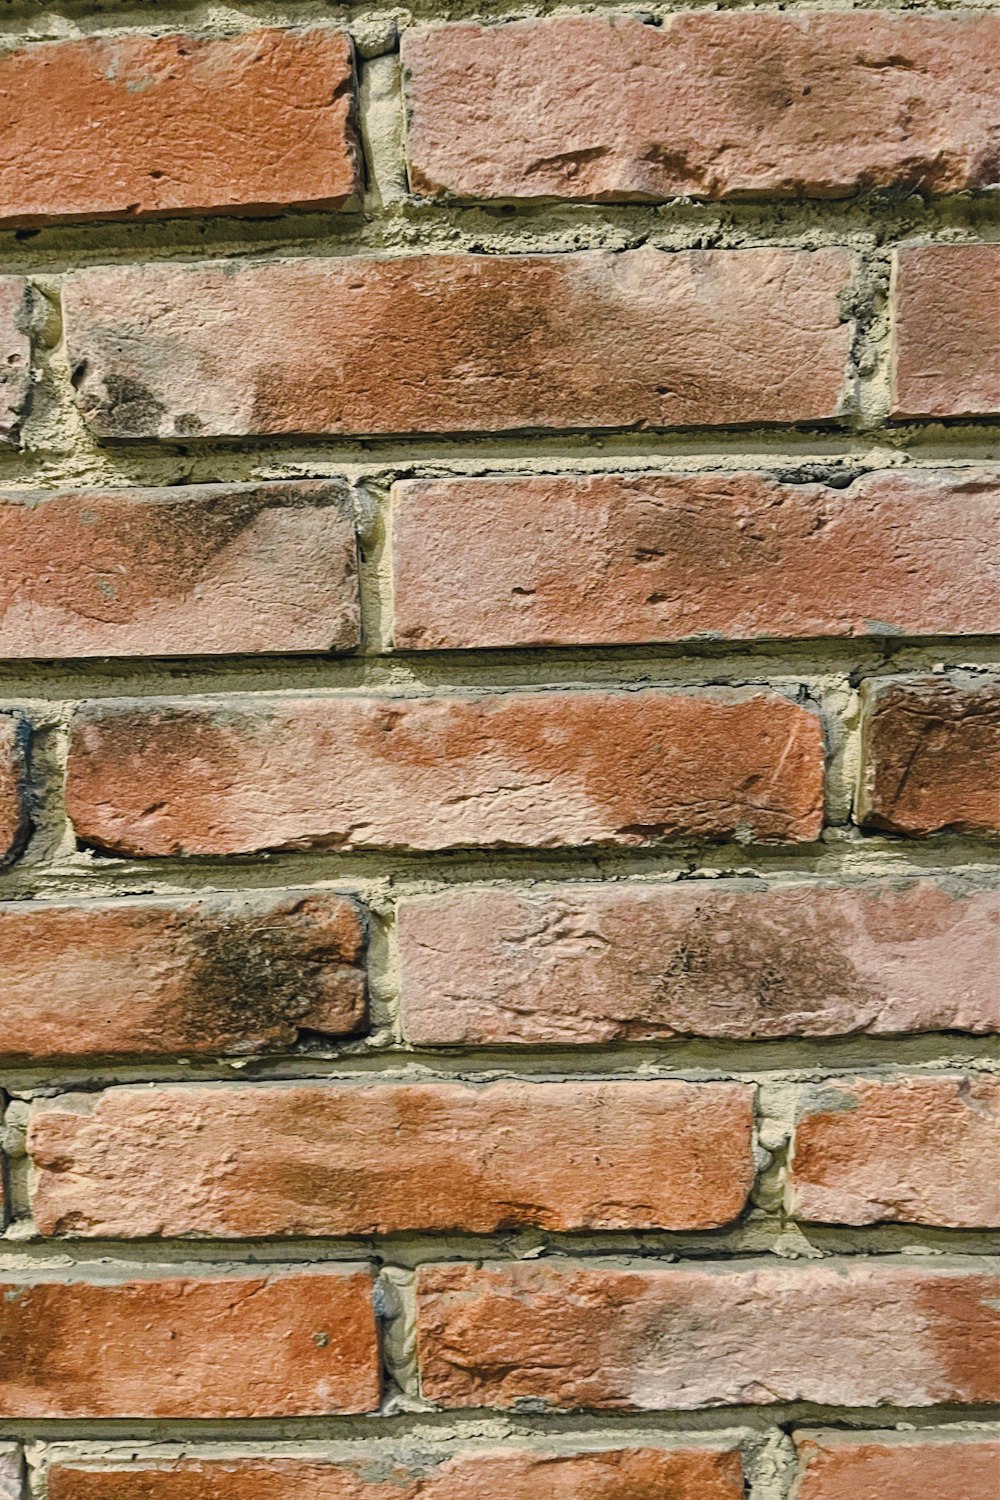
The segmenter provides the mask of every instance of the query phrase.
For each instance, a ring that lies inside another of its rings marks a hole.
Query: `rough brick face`
[[[27,768],[29,737],[28,725],[21,715],[15,712],[0,711],[0,866],[18,855],[29,831]]]
[[[705,881],[674,884],[561,884],[524,889],[463,890],[400,904],[399,921],[403,1026],[409,1040],[430,1045],[551,1044],[657,1040],[685,1034],[737,1039],[869,1032],[876,1035],[931,1030],[1000,1031],[995,965],[1000,935],[1000,893],[939,878],[835,888],[828,883],[783,885]]]
[[[353,64],[350,40],[341,32],[316,28],[303,31],[259,30],[231,37],[117,35],[57,41],[9,52],[0,62],[0,125],[7,147],[0,171],[0,223],[19,225],[175,214],[273,212],[285,207],[337,208],[349,203],[357,191],[357,153],[352,124]]]
[[[987,633],[1000,627],[1000,473],[988,470],[946,470],[907,475],[868,474],[845,489],[818,484],[788,485],[751,473],[406,481],[396,486],[393,503],[395,645],[412,649],[641,643],[703,637],[739,639],[786,637]]]
[[[654,28],[633,17],[564,16],[491,27],[469,23],[404,33],[410,176],[415,192],[470,198],[653,199],[686,196],[713,199],[753,195],[834,198],[880,186],[908,187],[934,193],[985,187],[997,179],[1000,94],[988,60],[1000,50],[1000,27],[995,16],[894,16],[862,13],[793,15],[744,13],[667,16]]]
[[[812,840],[821,826],[824,770],[822,724],[812,711],[776,694],[719,690],[700,694],[583,692],[386,700],[347,698],[98,703],[80,713],[72,736],[67,794],[70,816],[83,842],[118,852],[142,855],[235,853],[272,848],[436,848],[503,845],[646,844],[673,837],[723,838],[737,831],[760,842]]]
[[[0,276],[0,448],[16,442],[27,409],[32,377],[32,350],[30,332],[30,306],[27,282],[19,276]]]
[[[278,891],[167,901],[61,904],[13,903],[0,907],[0,991],[4,995],[0,1055],[16,1059],[252,1053],[290,1046],[302,1030],[328,1036],[356,1032],[364,1026],[366,1009],[362,919],[355,903],[331,893]]]
[[[633,251],[508,257],[469,255],[287,261],[270,265],[128,266],[79,271],[64,284],[68,347],[83,415],[97,437],[113,439],[299,434],[379,434],[774,423],[835,418],[844,408],[850,327],[842,321],[837,299],[850,277],[850,257],[842,251],[750,250],[666,254],[648,247]]]
[[[971,1433],[958,1435],[886,1432],[862,1435],[831,1432],[807,1432],[795,1435],[799,1461],[797,1500],[857,1500],[860,1495],[886,1500],[974,1500],[985,1499],[995,1491],[1000,1464],[1000,1441]]]
[[[314,1416],[371,1411],[379,1402],[380,1374],[370,1275],[366,1270],[326,1268],[319,1272],[256,1273],[252,1276],[179,1277],[107,1282],[6,1281],[0,1291],[0,1364],[5,1376],[0,1392],[0,1415],[12,1418],[224,1418]]]
[[[893,413],[898,417],[977,417],[1000,413],[1000,245],[926,245],[905,247],[896,253],[893,278],[893,309],[895,316],[893,364]]]
[[[3,1444],[0,1448],[0,1500],[22,1500],[23,1491],[23,1463],[19,1450],[12,1445]]]
[[[356,647],[360,631],[353,516],[345,487],[316,481],[282,485],[197,486],[133,492],[88,491],[49,496],[0,495],[0,655],[8,657],[175,656],[247,652],[324,651]]]
[[[868,681],[863,696],[862,764],[859,803],[862,821],[873,827],[920,837],[944,831],[991,833],[1000,832],[1000,678],[933,675],[922,678]]]
[[[342,1085],[121,1089],[34,1106],[27,1145],[35,1167],[33,1209],[42,1232],[140,1238],[153,1235],[361,1234],[454,1229],[480,1234],[529,1224],[555,1230],[717,1227],[741,1213],[753,1181],[752,1131],[753,1089],[741,1084],[690,1084],[673,1081],[578,1082],[501,1082],[482,1089],[461,1084],[348,1086]]]
[[[418,1274],[418,1322],[423,1394],[444,1407],[510,1406],[522,1400],[538,1401],[548,1408],[659,1409],[797,1401],[859,1406],[986,1402],[1000,1395],[1000,1278],[976,1270],[950,1271],[875,1260],[813,1265],[639,1268],[632,1270],[592,1263],[562,1266],[529,1264],[426,1266]]]

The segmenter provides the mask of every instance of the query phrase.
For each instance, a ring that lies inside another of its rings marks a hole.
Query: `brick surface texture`
[[[1000,15],[973,0],[653,6],[422,0],[413,6],[133,7],[120,0],[63,0],[44,15],[18,3],[0,23],[0,1085],[0,1500],[985,1500],[1000,1488],[1000,249]]]

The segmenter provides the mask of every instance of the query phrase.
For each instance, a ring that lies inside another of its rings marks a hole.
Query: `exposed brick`
[[[927,245],[906,247],[896,252],[893,282],[894,340],[893,377],[893,415],[900,417],[977,417],[1000,413],[1000,244],[978,245]]]
[[[30,830],[27,772],[29,745],[29,728],[22,716],[17,712],[0,711],[0,865],[16,857],[21,850]]]
[[[758,842],[814,840],[822,824],[824,753],[821,721],[810,709],[770,692],[717,689],[696,693],[539,692],[410,699],[324,698],[100,701],[83,708],[73,723],[66,804],[80,840],[100,848],[132,855],[221,854],[296,847],[429,849],[473,846],[644,845],[675,837],[724,838],[733,834]]]
[[[159,901],[47,905],[34,901],[0,906],[0,991],[4,996],[0,1056],[20,1060],[90,1056],[249,1053],[292,1045],[301,1029],[333,1036],[358,1031],[366,1021],[363,926],[355,903],[331,892],[259,892]]]
[[[478,1088],[463,1083],[129,1088],[38,1101],[32,1109],[27,1145],[34,1167],[31,1203],[41,1232],[131,1238],[196,1234],[237,1236],[386,1233],[405,1230],[487,1232],[530,1224],[553,1230],[685,1229],[718,1227],[741,1213],[754,1179],[752,1144],[753,1089],[740,1083],[574,1080],[559,1082],[502,1082]]]
[[[507,1407],[528,1400],[556,1409],[693,1409],[704,1406],[798,1401],[849,1406],[980,1403],[1000,1395],[1000,1277],[976,1270],[935,1269],[882,1258],[872,1262],[843,1260],[811,1265],[737,1264],[624,1269],[611,1265],[522,1263],[423,1266],[418,1273],[418,1318],[422,1389],[426,1397],[447,1407]]]
[[[740,1454],[723,1448],[697,1447],[671,1449],[654,1446],[576,1451],[519,1448],[510,1442],[502,1449],[472,1449],[438,1460],[422,1443],[420,1459],[412,1463],[374,1446],[357,1459],[253,1458],[186,1458],[163,1461],[139,1460],[121,1468],[101,1460],[59,1462],[48,1472],[48,1500],[248,1500],[301,1500],[440,1500],[537,1500],[542,1493],[564,1500],[665,1500],[742,1500],[744,1492]]]
[[[357,152],[352,125],[353,63],[350,40],[341,32],[318,28],[306,30],[260,30],[232,37],[122,35],[53,41],[8,52],[0,61],[0,128],[6,147],[0,170],[0,224],[35,226],[57,221],[212,212],[275,213],[286,207],[342,208],[357,196]]]
[[[0,1285],[0,1416],[16,1418],[227,1418],[315,1416],[372,1411],[380,1400],[380,1365],[369,1271],[326,1265],[321,1270],[196,1278],[192,1276],[96,1282],[8,1280]]]
[[[805,1091],[794,1134],[789,1184],[789,1210],[796,1218],[861,1225],[887,1220],[965,1228],[1000,1226],[1000,1079],[975,1075],[963,1077],[897,1077],[890,1080],[832,1079]]]
[[[638,643],[701,637],[740,639],[780,637],[952,634],[1000,631],[1000,472],[954,470],[869,473],[845,489],[821,484],[783,484],[759,474],[618,475],[402,481],[393,494],[394,634],[396,646],[412,649]]]
[[[835,418],[844,408],[850,327],[842,322],[837,300],[849,277],[850,258],[840,250],[751,249],[666,253],[647,246],[633,251],[526,256],[426,255],[379,259],[332,258],[259,264],[113,266],[73,272],[63,284],[68,345],[83,415],[96,436],[113,439],[345,433],[366,434],[801,422]]]
[[[30,330],[30,305],[28,285],[24,278],[17,276],[0,276],[0,447],[16,443],[22,422],[27,412],[32,376],[32,350]]]
[[[904,1433],[889,1431],[876,1433],[802,1432],[794,1435],[800,1466],[796,1500],[864,1500],[914,1500],[985,1500],[996,1491],[1000,1467],[1000,1441],[972,1433]]]
[[[7,657],[165,656],[247,652],[326,651],[357,646],[360,632],[354,525],[349,494],[342,485],[310,481],[287,484],[204,485],[140,491],[87,491],[39,496],[0,494],[0,655]]]
[[[760,882],[701,881],[676,884],[565,884],[519,889],[480,888],[401,902],[398,915],[403,1023],[406,1037],[417,1044],[450,1045],[605,1043],[700,1035],[731,1039],[945,1030],[1000,1031],[995,959],[1000,941],[1000,892],[933,877],[841,887],[820,883],[768,886]]]
[[[1000,832],[1000,678],[981,678],[936,674],[918,678],[869,680],[863,688],[862,768],[859,795],[859,818],[864,824],[897,833],[924,836],[939,832],[990,833]]]
[[[712,199],[753,195],[835,197],[889,185],[939,193],[986,187],[996,180],[1000,94],[989,60],[1000,51],[1000,24],[995,16],[740,13],[667,16],[654,28],[633,17],[568,16],[489,26],[470,23],[404,32],[401,46],[407,79],[409,173],[416,192],[472,198],[657,199],[680,195]]]
[[[21,1500],[24,1493],[23,1484],[23,1463],[20,1451],[14,1444],[1,1444],[0,1449],[0,1500]]]

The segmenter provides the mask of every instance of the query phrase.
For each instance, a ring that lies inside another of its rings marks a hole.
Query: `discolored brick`
[[[32,383],[31,305],[27,281],[20,276],[0,276],[0,448],[17,443],[22,422],[27,414]]]
[[[21,851],[30,831],[29,791],[27,782],[30,736],[29,726],[21,714],[14,711],[0,711],[0,866],[17,857]]]
[[[891,1431],[858,1434],[830,1431],[805,1431],[794,1434],[800,1468],[796,1500],[858,1500],[859,1495],[894,1500],[977,1500],[995,1491],[1000,1470],[1000,1440],[983,1434],[931,1430],[914,1433]]]

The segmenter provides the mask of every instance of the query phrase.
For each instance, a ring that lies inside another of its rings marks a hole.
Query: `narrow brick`
[[[358,154],[353,127],[353,61],[350,41],[342,31],[317,28],[305,30],[264,29],[229,37],[123,35],[43,42],[7,52],[0,62],[0,128],[6,148],[0,171],[0,224],[30,226],[58,222],[206,213],[276,213],[286,208],[339,208],[355,205],[358,187]]]
[[[225,854],[284,848],[413,848],[650,844],[676,837],[774,842],[815,840],[823,823],[823,728],[815,712],[775,693],[714,688],[699,693],[560,691],[410,699],[306,698],[106,701],[83,707],[74,723],[69,754],[67,806],[80,840],[95,847],[132,855]]]
[[[0,494],[0,653],[4,657],[174,656],[225,653],[326,651],[356,647],[360,634],[355,533],[350,498],[344,485],[308,481],[284,484],[205,485],[137,491],[80,491],[45,496]]]
[[[738,1452],[718,1447],[628,1447],[573,1450],[520,1447],[510,1441],[502,1448],[473,1448],[440,1459],[423,1443],[418,1461],[373,1446],[354,1459],[184,1457],[163,1461],[141,1460],[119,1466],[112,1460],[58,1461],[48,1473],[48,1500],[248,1500],[301,1500],[461,1500],[536,1500],[544,1493],[566,1500],[665,1500],[744,1500],[742,1465]]]
[[[892,1431],[857,1434],[829,1431],[807,1431],[794,1434],[800,1468],[795,1500],[854,1500],[870,1496],[875,1500],[952,1500],[985,1500],[996,1491],[1000,1464],[1000,1441],[985,1434],[933,1431],[914,1433]]]
[[[123,901],[49,905],[35,901],[0,906],[0,990],[4,998],[0,1056],[17,1061],[96,1056],[186,1056],[225,1053],[248,1054],[293,1045],[302,1030],[333,1036],[360,1031],[366,1020],[364,933],[360,912],[352,901],[328,891],[262,891],[164,901]]]
[[[525,256],[425,255],[378,259],[335,258],[256,264],[113,266],[73,272],[63,285],[68,346],[82,412],[95,436],[112,439],[456,432],[781,423],[832,420],[844,411],[850,327],[842,321],[837,299],[850,274],[850,257],[838,250],[751,249],[668,253],[646,247],[632,251]]]
[[[907,246],[896,252],[893,279],[894,344],[893,349],[893,415],[900,417],[929,417],[952,418],[988,416],[1000,413],[1000,244]]]
[[[892,1221],[962,1228],[1000,1227],[1000,1080],[987,1075],[898,1077],[890,1080],[832,1078],[805,1091],[795,1128],[789,1183],[789,1210],[796,1218],[854,1225]]]
[[[627,1269],[596,1263],[518,1263],[423,1266],[418,1273],[418,1330],[423,1395],[445,1407],[507,1407],[526,1400],[554,1409],[656,1410],[798,1401],[853,1407],[988,1402],[1000,1396],[1000,1278],[979,1270],[934,1268],[883,1259],[795,1265],[766,1263]]]
[[[562,16],[498,26],[467,23],[404,32],[410,180],[416,193],[466,198],[609,200],[764,196],[834,198],[888,186],[938,194],[983,188],[996,181],[1000,92],[989,61],[1000,49],[1000,24],[995,16],[740,13],[667,15],[654,28],[633,17]]]
[[[1000,471],[954,470],[870,473],[843,489],[820,483],[788,484],[754,473],[577,476],[402,481],[393,491],[394,635],[396,646],[412,649],[641,643],[719,637],[731,640],[825,636],[936,635],[1000,632]]]
[[[21,1452],[14,1444],[1,1444],[0,1449],[0,1500],[21,1500],[24,1493],[24,1467]]]
[[[27,779],[29,747],[29,726],[18,712],[0,711],[0,866],[18,856],[30,831],[29,798]]]
[[[369,1271],[324,1265],[321,1271],[261,1272],[252,1276],[179,1277],[114,1281],[7,1281],[0,1286],[0,1416],[19,1419],[94,1418],[204,1419],[318,1416],[373,1411],[380,1401],[380,1364]]]
[[[31,371],[32,351],[30,329],[30,305],[28,285],[24,278],[17,276],[0,276],[0,447],[16,444],[22,422],[27,413],[32,375]]]
[[[524,889],[482,888],[402,901],[398,914],[403,1024],[407,1039],[421,1045],[544,1045],[654,1041],[688,1034],[728,1039],[902,1033],[941,1030],[1000,1032],[996,963],[1000,932],[1000,893],[944,876],[839,887],[826,882],[766,885],[762,882],[705,881],[668,884],[553,884]]]
[[[666,1081],[577,1081],[549,1082],[504,1081],[482,1088],[459,1083],[363,1086],[338,1084],[122,1088],[37,1102],[32,1111],[27,1144],[33,1165],[32,1209],[42,1233],[132,1238],[167,1236],[357,1235],[411,1230],[486,1233],[528,1225],[554,1230],[687,1229],[719,1227],[741,1213],[754,1179],[752,1137],[753,1089],[743,1084]]]
[[[1000,678],[936,674],[918,678],[869,680],[863,688],[862,760],[858,804],[861,823],[895,833],[924,836],[945,831],[986,834],[1000,832]]]

